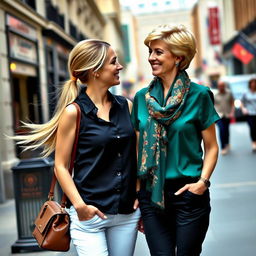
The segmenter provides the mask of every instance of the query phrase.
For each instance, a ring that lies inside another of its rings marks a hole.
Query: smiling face
[[[119,73],[119,71],[123,69],[123,66],[118,62],[116,53],[115,52],[110,46],[107,53],[107,56],[104,64],[101,69],[96,72],[99,74],[98,81],[103,83],[104,84],[108,85],[106,86],[111,86],[120,84]]]
[[[149,56],[148,60],[151,65],[152,70],[152,74],[161,78],[163,78],[170,75],[170,74],[178,71],[177,66],[176,68],[175,64],[177,61],[178,63],[180,58],[175,56],[169,51],[167,43],[161,40],[154,40],[150,42],[149,47]]]

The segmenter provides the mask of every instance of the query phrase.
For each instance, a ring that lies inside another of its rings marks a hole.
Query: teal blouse
[[[173,122],[167,129],[169,142],[168,145],[166,163],[167,169],[165,170],[167,179],[171,179],[185,177],[185,176],[196,177],[200,176],[202,170],[203,160],[202,137],[201,133],[220,118],[214,108],[213,95],[209,88],[192,82],[190,88],[188,95],[181,114],[178,119]],[[144,88],[136,93],[133,104],[132,119],[133,124],[136,130],[143,134],[149,114],[146,106],[145,95],[148,88]],[[153,96],[159,101],[160,105],[164,106],[166,100],[163,95],[163,89],[159,87],[154,87],[150,93]],[[143,136],[140,136],[139,141],[139,146],[138,161],[141,161],[141,156],[143,141]]]

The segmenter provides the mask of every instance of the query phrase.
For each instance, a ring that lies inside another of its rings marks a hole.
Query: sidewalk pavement
[[[58,252],[42,251],[36,252],[18,253],[12,254],[11,250],[11,246],[16,242],[18,238],[17,229],[16,213],[15,206],[15,199],[6,201],[4,204],[0,204],[0,256],[8,256],[12,255],[21,256],[61,256],[77,256],[77,254],[74,247],[71,244],[71,249],[67,252]],[[149,254],[146,244],[144,236],[139,232],[136,246],[134,256],[148,256]]]

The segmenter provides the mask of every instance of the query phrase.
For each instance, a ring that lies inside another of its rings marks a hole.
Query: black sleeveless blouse
[[[86,88],[83,88],[79,96],[75,101],[80,107],[81,111],[81,120],[76,159],[74,169],[74,181],[79,192],[86,204],[90,204],[95,206],[100,209],[103,213],[112,214],[127,214],[134,211],[133,206],[136,195],[136,177],[137,173],[136,152],[136,136],[130,118],[128,103],[124,97],[114,95],[109,92],[109,94],[112,104],[109,115],[110,121],[108,122],[102,119],[97,116],[97,108],[86,93]]]

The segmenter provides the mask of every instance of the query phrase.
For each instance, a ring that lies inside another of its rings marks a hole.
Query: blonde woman
[[[71,77],[64,85],[54,117],[47,124],[37,125],[26,124],[28,128],[32,129],[31,135],[17,137],[23,145],[34,143],[26,148],[36,148],[44,145],[44,157],[55,151],[55,172],[58,180],[63,190],[69,198],[71,205],[69,213],[71,218],[71,237],[79,256],[83,255],[116,256],[124,255],[129,256],[133,255],[137,233],[137,224],[140,217],[140,211],[137,207],[136,196],[136,136],[130,120],[129,104],[124,97],[111,94],[109,88],[120,83],[119,74],[123,67],[118,62],[116,53],[110,45],[103,41],[91,39],[79,42],[70,53],[68,64]],[[75,101],[81,109],[81,120],[76,158],[73,179],[68,172],[68,168],[75,135],[77,112],[75,106],[71,103]],[[79,87],[78,79],[85,86]]]
[[[158,26],[147,36],[144,42],[149,51],[148,60],[151,66],[154,78],[147,88],[141,89],[134,97],[132,118],[138,135],[138,156],[139,166],[138,175],[141,185],[138,197],[144,226],[144,230],[149,247],[151,255],[180,256],[195,256],[200,255],[204,239],[209,225],[210,203],[209,192],[210,178],[216,164],[218,152],[215,130],[215,123],[219,118],[214,108],[212,92],[207,87],[191,82],[185,70],[187,69],[196,52],[196,45],[194,37],[184,26]],[[203,142],[204,147],[200,146]]]

